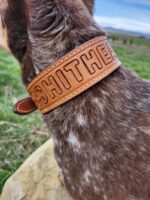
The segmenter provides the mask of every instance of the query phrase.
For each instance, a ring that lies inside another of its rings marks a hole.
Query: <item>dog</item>
[[[150,82],[140,79],[136,74],[129,70],[120,66],[120,68],[94,86],[68,102],[60,106],[48,113],[43,115],[43,118],[50,130],[55,146],[55,153],[56,159],[62,171],[66,188],[74,200],[150,200]],[[95,22],[92,16],[94,1],[86,0],[0,0],[1,24],[0,32],[1,37],[5,37],[3,46],[7,47],[18,60],[20,62],[23,82],[26,87],[33,78],[47,67],[72,50],[87,41],[98,36],[106,35]]]

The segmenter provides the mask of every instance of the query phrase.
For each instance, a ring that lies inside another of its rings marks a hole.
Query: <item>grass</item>
[[[17,100],[22,98],[27,95],[23,86],[20,79],[20,72],[18,64],[12,56],[4,51],[0,50],[0,193],[5,182],[18,168],[27,157],[41,145],[49,136],[47,130],[43,125],[39,112],[37,112],[28,116],[18,116],[12,112],[13,105]],[[113,42],[113,46],[123,65],[132,69],[138,73],[141,77],[150,80],[150,41],[146,40],[142,38],[131,38],[131,36],[127,36],[123,35],[115,34],[115,41]],[[131,39],[133,40],[131,46]],[[126,38],[126,42],[124,41]]]
[[[117,54],[122,62],[123,66],[127,67],[132,69],[142,77],[142,78],[150,80],[150,40],[145,39],[126,35],[115,34],[111,34],[113,35],[112,38],[115,37],[115,41],[113,41],[113,46]],[[132,40],[132,45],[131,43]]]
[[[8,177],[11,176],[27,157],[45,141],[48,138],[47,129],[45,133],[44,131],[46,128],[42,126],[42,121],[39,113],[37,112],[33,114],[26,117],[17,115],[12,112],[13,105],[17,100],[22,98],[27,95],[23,86],[20,79],[20,72],[18,64],[12,56],[5,52],[1,50],[0,53],[0,193],[3,186]]]

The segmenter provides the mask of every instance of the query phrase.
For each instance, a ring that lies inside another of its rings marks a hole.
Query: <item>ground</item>
[[[12,112],[13,104],[19,99],[27,96],[25,89],[22,85],[20,78],[20,72],[18,64],[14,58],[9,54],[2,50],[0,50],[0,193],[5,182],[18,168],[25,159],[36,149],[41,145],[50,137],[48,132],[46,128],[43,124],[40,115],[38,111],[26,117],[22,116],[18,116]],[[150,80],[150,41],[143,38],[137,38],[129,36],[118,34],[112,34],[113,46],[123,65],[132,69],[135,71],[143,78]]]

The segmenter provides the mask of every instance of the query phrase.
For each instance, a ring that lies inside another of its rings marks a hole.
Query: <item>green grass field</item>
[[[1,50],[0,53],[0,192],[3,186],[3,185],[9,176],[16,171],[16,170],[26,158],[48,138],[48,134],[46,135],[42,130],[42,121],[40,116],[38,112],[35,113],[26,117],[17,115],[13,113],[12,109],[15,102],[19,99],[27,95],[23,86],[20,79],[20,72],[18,64],[12,56],[5,52]]]
[[[12,111],[13,105],[17,100],[22,98],[26,96],[25,88],[22,85],[20,78],[20,72],[18,64],[13,57],[4,51],[0,50],[0,193],[6,180],[15,172],[25,159],[47,139],[49,135],[45,133],[45,127],[44,127],[39,113],[37,112],[31,115],[25,117],[15,115]],[[138,73],[141,77],[150,80],[150,41],[140,38],[133,38],[130,36],[115,34],[115,37],[117,37],[113,43],[113,46],[117,54],[121,60],[124,66],[128,67],[132,69]],[[133,40],[131,45],[131,39]],[[126,42],[124,41],[126,38]]]

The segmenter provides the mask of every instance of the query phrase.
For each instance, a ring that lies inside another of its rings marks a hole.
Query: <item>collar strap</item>
[[[47,68],[33,79],[31,83],[28,85],[27,90],[32,98],[25,99],[17,103],[14,110],[17,113],[22,114],[27,114],[35,111],[36,107],[44,114],[72,99],[106,77],[119,67],[121,63],[116,56],[107,39],[104,35],[93,39],[85,43],[64,56],[55,63]],[[22,113],[18,111],[18,106],[22,111]],[[25,107],[25,113],[23,111]]]

